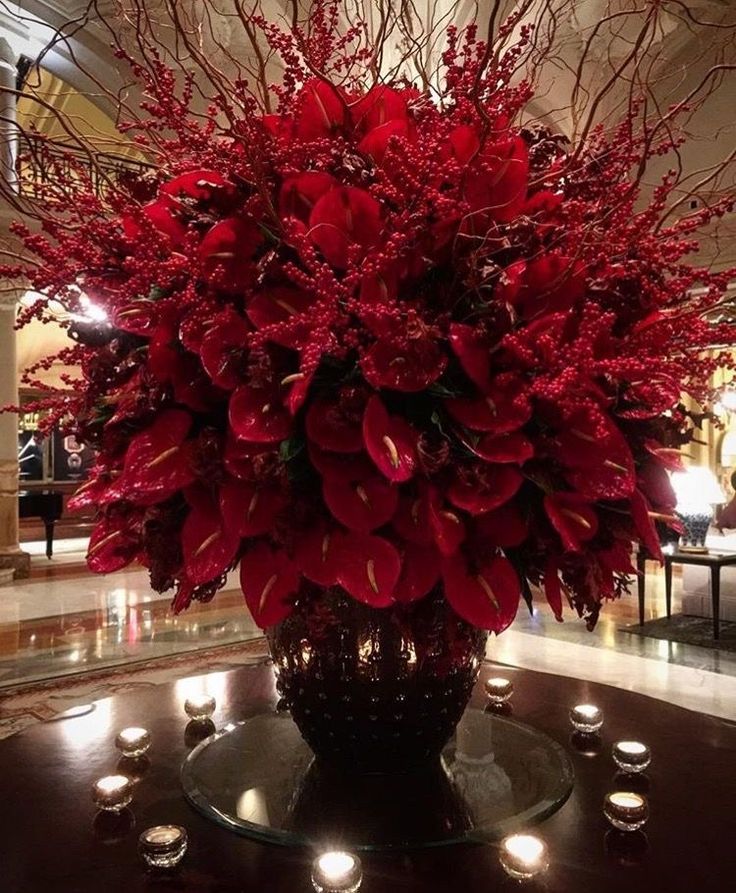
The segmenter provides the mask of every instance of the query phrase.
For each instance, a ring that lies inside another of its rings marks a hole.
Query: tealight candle
[[[119,774],[101,777],[93,786],[92,794],[94,803],[99,809],[112,812],[119,812],[129,805],[132,799],[133,785],[130,779],[126,775]]]
[[[177,825],[162,825],[149,828],[142,833],[139,838],[139,852],[147,864],[156,868],[170,868],[176,866],[182,859],[186,851],[188,843],[188,837],[185,828]]]
[[[575,730],[588,734],[591,734],[599,731],[603,724],[603,716],[602,712],[597,706],[590,704],[581,704],[572,708],[570,712],[570,720]]]
[[[360,887],[362,880],[362,870],[360,860],[351,853],[339,851],[332,851],[323,854],[315,859],[312,865],[312,883],[316,893],[355,893]]]
[[[115,746],[125,757],[133,759],[140,757],[149,750],[151,743],[151,738],[150,733],[146,729],[139,727],[127,727],[119,732],[115,740]]]
[[[613,827],[622,831],[636,831],[646,824],[649,813],[648,803],[645,797],[633,792],[614,792],[607,795],[604,802],[604,814]]]
[[[633,741],[619,741],[613,745],[613,759],[618,768],[627,773],[639,773],[644,771],[651,763],[651,754],[649,748],[641,742]]]
[[[200,695],[187,698],[184,705],[184,709],[187,715],[192,719],[196,721],[202,721],[210,718],[214,712],[216,707],[216,701],[214,697],[210,695]]]
[[[525,834],[516,834],[505,838],[501,843],[500,857],[501,863],[508,874],[515,879],[529,879],[542,872],[548,867],[548,859],[547,848],[544,842],[536,836]]]
[[[506,703],[510,698],[513,692],[513,685],[512,681],[504,677],[490,677],[485,684],[485,690],[490,702],[497,705]]]

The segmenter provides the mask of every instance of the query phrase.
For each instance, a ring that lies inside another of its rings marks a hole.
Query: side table
[[[666,612],[667,617],[671,617],[672,575],[672,564],[705,566],[710,568],[711,584],[711,595],[713,611],[713,635],[715,640],[719,640],[720,628],[720,620],[719,616],[720,606],[720,572],[722,567],[736,565],[736,552],[710,552],[704,553],[676,551],[664,554]],[[640,623],[643,610],[643,585],[640,589]]]

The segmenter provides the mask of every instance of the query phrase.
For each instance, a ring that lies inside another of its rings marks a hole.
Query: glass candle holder
[[[548,856],[546,844],[538,837],[526,834],[517,834],[506,837],[501,843],[500,852],[500,860],[503,867],[510,876],[518,880],[531,878],[546,870],[548,866]]]
[[[499,705],[508,702],[513,693],[513,685],[512,681],[504,677],[490,677],[485,683],[485,690],[489,700],[492,704]]]
[[[580,704],[572,708],[570,712],[570,722],[575,730],[587,734],[592,734],[598,732],[603,724],[603,715],[601,710],[597,706],[590,704]]]
[[[177,865],[182,859],[186,851],[188,843],[188,837],[185,828],[177,825],[161,825],[151,827],[142,832],[139,838],[139,851],[141,856],[149,866],[157,868],[171,868]]]
[[[649,749],[645,744],[635,741],[619,741],[614,744],[612,753],[614,762],[618,768],[624,772],[631,773],[641,773],[651,764],[651,753]]]
[[[119,812],[129,805],[132,799],[133,785],[131,781],[127,776],[120,774],[104,776],[94,783],[92,791],[93,800],[98,809],[111,812]]]
[[[355,893],[361,885],[362,879],[362,868],[359,858],[351,853],[340,851],[325,852],[315,859],[312,865],[312,883],[316,893]]]
[[[125,758],[135,759],[144,755],[149,749],[151,745],[151,736],[147,729],[139,727],[127,727],[120,731],[116,737],[115,741],[115,745]]]
[[[198,695],[187,698],[184,704],[184,709],[187,715],[192,719],[196,721],[203,721],[209,719],[213,714],[216,708],[216,701],[214,697],[210,695]]]
[[[604,814],[613,827],[621,831],[636,831],[646,824],[649,814],[649,808],[646,798],[641,794],[630,792],[614,792],[607,795],[604,802]]]

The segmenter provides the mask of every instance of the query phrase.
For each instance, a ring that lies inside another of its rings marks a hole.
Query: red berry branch
[[[280,83],[230,76],[211,65],[209,112],[196,111],[204,60],[184,84],[141,33],[142,60],[122,51],[144,91],[146,117],[126,127],[158,163],[146,182],[128,183],[101,201],[81,172],[60,172],[40,232],[18,228],[38,262],[26,275],[48,299],[68,299],[73,285],[106,310],[110,322],[76,329],[77,344],[60,358],[79,367],[82,383],[45,401],[50,420],[97,449],[97,466],[72,503],[100,510],[87,559],[93,571],[111,572],[137,560],[148,567],[156,590],[175,589],[175,610],[212,596],[238,564],[245,601],[261,627],[287,617],[306,587],[339,585],[356,599],[380,609],[421,599],[438,585],[461,618],[498,633],[511,624],[528,583],[541,586],[558,619],[566,600],[593,625],[602,603],[625,590],[635,542],[659,558],[661,525],[674,523],[675,498],[668,476],[694,427],[682,395],[705,401],[714,369],[731,364],[730,353],[708,353],[710,346],[734,344],[734,328],[706,321],[731,276],[693,266],[694,230],[725,211],[729,197],[695,217],[659,224],[672,201],[674,173],[647,195],[635,173],[645,161],[679,146],[669,127],[654,134],[634,102],[619,128],[596,127],[574,148],[550,129],[522,122],[535,80],[518,74],[536,32],[525,24],[512,44],[513,21],[499,30],[501,49],[477,38],[475,27],[449,29],[437,84],[376,76],[377,53],[360,21],[340,33],[336,3],[317,2],[308,21],[280,27],[253,13],[242,22],[261,38],[261,77],[276,54],[284,67]],[[42,300],[21,315],[21,324],[45,312]]]

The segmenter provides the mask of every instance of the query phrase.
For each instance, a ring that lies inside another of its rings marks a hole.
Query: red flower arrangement
[[[251,17],[286,65],[275,113],[245,89],[218,108],[226,127],[188,114],[191,87],[178,99],[172,76],[158,59],[131,63],[147,89],[150,120],[137,137],[144,149],[152,127],[173,133],[147,202],[121,189],[112,196],[116,214],[104,216],[83,183],[67,184],[86,200],[51,206],[45,224],[50,238],[26,233],[27,242],[43,262],[30,273],[35,287],[58,298],[72,282],[108,311],[109,325],[76,332],[80,343],[65,355],[82,367],[82,385],[53,399],[54,419],[98,450],[97,467],[72,502],[100,510],[87,557],[92,571],[111,572],[137,560],[149,568],[154,589],[175,588],[174,610],[211,598],[238,564],[245,601],[263,628],[286,618],[303,592],[334,585],[376,609],[420,600],[439,585],[458,616],[498,634],[513,621],[521,598],[540,585],[558,620],[567,601],[593,625],[602,602],[624,591],[634,543],[660,556],[657,522],[673,522],[674,496],[668,476],[693,428],[680,396],[705,397],[712,369],[728,360],[703,354],[712,343],[732,343],[733,332],[704,321],[728,275],[715,276],[686,264],[694,229],[722,207],[665,227],[659,224],[669,196],[668,179],[646,204],[631,169],[673,145],[671,133],[636,132],[634,115],[612,134],[598,128],[575,150],[548,130],[515,124],[532,93],[528,82],[513,77],[518,48],[488,65],[486,46],[471,29],[448,32],[441,97],[401,79],[366,87],[369,62],[329,28],[331,4],[315,4],[311,39]]]

